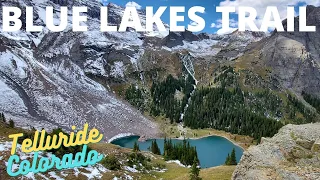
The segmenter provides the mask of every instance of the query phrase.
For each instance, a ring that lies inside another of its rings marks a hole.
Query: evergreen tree
[[[187,165],[192,165],[195,158],[196,159],[198,163],[199,161],[196,148],[191,146],[190,147],[189,141],[188,143],[185,139],[182,143],[173,144],[171,140],[172,139],[166,140],[165,138],[164,151],[164,159],[167,160],[178,160],[183,164],[189,166]]]
[[[236,154],[235,150],[233,147],[231,154],[230,156],[228,152],[228,154],[225,162],[225,165],[237,165]]]
[[[230,165],[230,157],[229,152],[225,161],[225,165]]]
[[[192,165],[190,173],[190,180],[201,180],[200,176],[199,178],[200,168],[198,168],[198,162],[196,158],[195,158]]]
[[[150,148],[150,149],[153,154],[161,155],[161,153],[157,143],[155,139],[154,142],[153,140]]]
[[[14,128],[15,126],[15,124],[13,120],[11,118],[9,121],[9,126],[10,128]]]
[[[139,144],[138,146],[137,142],[134,143],[133,151],[135,152],[139,152],[140,151]]]
[[[145,101],[144,94],[143,90],[142,90],[137,87],[133,85],[132,85],[126,90],[125,94],[125,98],[130,104],[134,106],[138,109],[143,112],[145,111]]]
[[[6,119],[3,112],[2,114],[1,112],[0,117],[0,119],[5,123],[6,123]]]
[[[237,165],[236,155],[235,148],[233,148],[233,149],[230,156],[230,165]]]
[[[190,75],[187,77],[182,77],[178,79],[175,78],[171,75],[169,75],[164,82],[153,82],[151,89],[152,103],[150,110],[150,113],[154,116],[158,116],[161,114],[165,115],[169,119],[171,123],[180,122],[180,116],[183,111],[194,88],[195,83],[193,79]],[[181,92],[183,95],[182,100],[176,99],[175,95],[177,91]]]

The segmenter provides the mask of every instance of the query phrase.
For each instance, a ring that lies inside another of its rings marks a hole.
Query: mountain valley
[[[45,28],[41,33],[30,33],[25,30],[25,19],[22,18],[23,29],[16,32],[0,32],[0,112],[4,113],[7,119],[12,119],[17,127],[25,129],[51,130],[59,127],[68,133],[73,125],[79,128],[85,123],[100,130],[104,135],[104,142],[109,142],[114,139],[130,135],[137,135],[147,139],[166,137],[177,138],[196,138],[217,134],[225,137],[247,149],[249,145],[261,144],[248,149],[237,167],[216,167],[228,172],[229,180],[234,169],[233,179],[256,178],[256,173],[264,170],[249,167],[250,162],[265,166],[265,162],[257,157],[261,156],[260,151],[271,153],[275,149],[288,156],[278,155],[270,166],[276,166],[285,169],[279,173],[267,168],[268,173],[273,177],[288,171],[291,167],[312,162],[319,163],[318,152],[301,146],[296,138],[290,136],[290,133],[299,134],[300,139],[317,144],[319,137],[315,136],[320,118],[320,32],[276,32],[266,33],[245,31],[241,32],[237,30],[230,34],[222,35],[202,33],[195,34],[191,32],[169,32],[169,25],[165,24],[166,32],[136,32],[134,28],[127,28],[127,32],[101,32],[99,23],[101,3],[97,1],[79,0],[68,3],[54,0],[21,0],[19,1],[1,1],[1,6],[34,7],[34,23]],[[60,8],[63,4],[69,7],[67,29],[62,32],[50,32],[45,25],[45,6],[53,6],[55,21],[60,20]],[[71,5],[88,7],[88,32],[72,32]],[[125,8],[109,2],[108,7],[108,21],[110,25],[119,26]],[[320,30],[320,7],[307,6],[307,24],[316,26]],[[121,149],[110,144],[101,143],[97,145],[100,151],[110,151],[122,160],[128,158],[123,154],[130,154],[128,149]],[[145,156],[151,156],[153,166],[160,166],[156,171],[150,174],[156,178],[170,179],[175,174],[161,174],[160,164],[166,163],[160,157],[144,152]],[[183,172],[185,178],[189,172],[187,168],[166,164],[169,172],[176,168]],[[111,171],[107,179],[119,175],[125,179],[128,171],[123,169],[118,172]],[[282,151],[284,144],[282,137],[290,141],[290,151]],[[139,15],[143,28],[146,24],[144,10],[139,10]],[[207,173],[211,175],[214,169],[201,170],[202,178]],[[300,157],[302,151],[313,155],[309,158]],[[311,129],[312,138],[305,137],[306,130]],[[299,28],[299,19],[295,18],[295,29]],[[0,134],[3,144],[8,134]],[[281,164],[277,158],[285,159],[286,165]],[[244,174],[244,169],[249,169],[251,174]],[[294,156],[298,147],[298,161]],[[314,171],[305,170],[307,175]],[[282,24],[287,28],[285,19]]]

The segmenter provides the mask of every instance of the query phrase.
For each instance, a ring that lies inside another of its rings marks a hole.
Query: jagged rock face
[[[275,31],[271,36],[255,44],[255,47],[251,48],[246,54],[246,58],[240,59],[238,64],[250,61],[251,62],[250,66],[253,71],[270,71],[269,75],[277,79],[283,88],[292,90],[299,95],[303,90],[310,94],[319,95],[320,83],[319,75],[320,61],[320,30],[320,7],[307,6],[307,25],[311,25],[316,26],[317,30],[316,32],[299,32],[299,21],[297,17],[295,20],[295,32],[279,32]],[[283,23],[286,28],[286,20]],[[266,68],[264,70],[260,68],[262,67]]]
[[[268,36],[264,33],[258,32],[249,32],[251,31],[240,32],[237,30],[232,33],[227,35],[214,37],[220,41],[216,44],[216,48],[220,48],[220,50],[214,58],[220,61],[226,61],[233,60],[237,58],[243,54],[246,50],[247,46],[255,42],[259,41]]]
[[[319,65],[319,58],[315,57],[315,54],[307,47],[313,42],[307,39],[297,41],[296,38],[290,38],[281,34],[277,34],[270,38],[270,39],[262,50],[261,58],[267,61],[265,61],[267,67],[271,67],[272,74],[277,76],[283,86],[287,89],[292,89],[296,92],[300,93],[303,91],[313,94],[318,93],[320,87],[319,74],[320,76]]]
[[[263,138],[261,144],[249,148],[243,155],[233,174],[232,179],[243,180],[258,180],[262,179],[266,180],[277,179],[320,179],[320,155],[319,151],[315,151],[316,147],[319,147],[320,129],[320,124],[307,124],[305,125],[288,125],[279,130],[279,131],[273,138]]]
[[[178,33],[174,32],[170,32],[168,36],[163,39],[162,45],[171,48],[177,46],[182,46],[184,44],[183,41],[191,42],[194,41],[198,41],[199,39],[200,38],[189,31],[185,31],[185,32]]]

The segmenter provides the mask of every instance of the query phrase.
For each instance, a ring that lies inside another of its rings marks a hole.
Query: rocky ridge
[[[248,46],[245,54],[237,59],[237,65],[251,70],[263,76],[266,75],[270,78],[277,80],[282,89],[288,89],[299,95],[303,91],[316,96],[319,96],[320,78],[319,80],[320,58],[320,46],[319,42],[320,38],[320,7],[307,6],[307,25],[311,25],[316,26],[317,30],[316,32],[299,32],[299,21],[297,17],[295,20],[295,32],[280,32],[274,31],[272,35],[253,45],[255,46]],[[286,19],[283,23],[286,29]]]
[[[260,145],[250,147],[243,155],[233,174],[233,179],[241,180],[248,179],[248,180],[261,179],[269,180],[274,179],[293,179],[291,180],[306,179],[314,180],[320,178],[320,153],[319,149],[320,145],[319,143],[320,137],[320,123],[315,124],[295,125],[287,125],[280,129],[278,133],[273,138],[263,138]]]

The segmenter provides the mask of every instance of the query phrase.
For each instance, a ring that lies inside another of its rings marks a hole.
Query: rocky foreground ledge
[[[234,171],[232,179],[241,180],[249,179],[266,180],[284,179],[288,180],[305,179],[316,180],[320,179],[320,123],[315,124],[295,125],[287,125],[280,129],[278,133],[273,138],[263,138],[260,145],[250,147],[243,155],[235,171]]]

